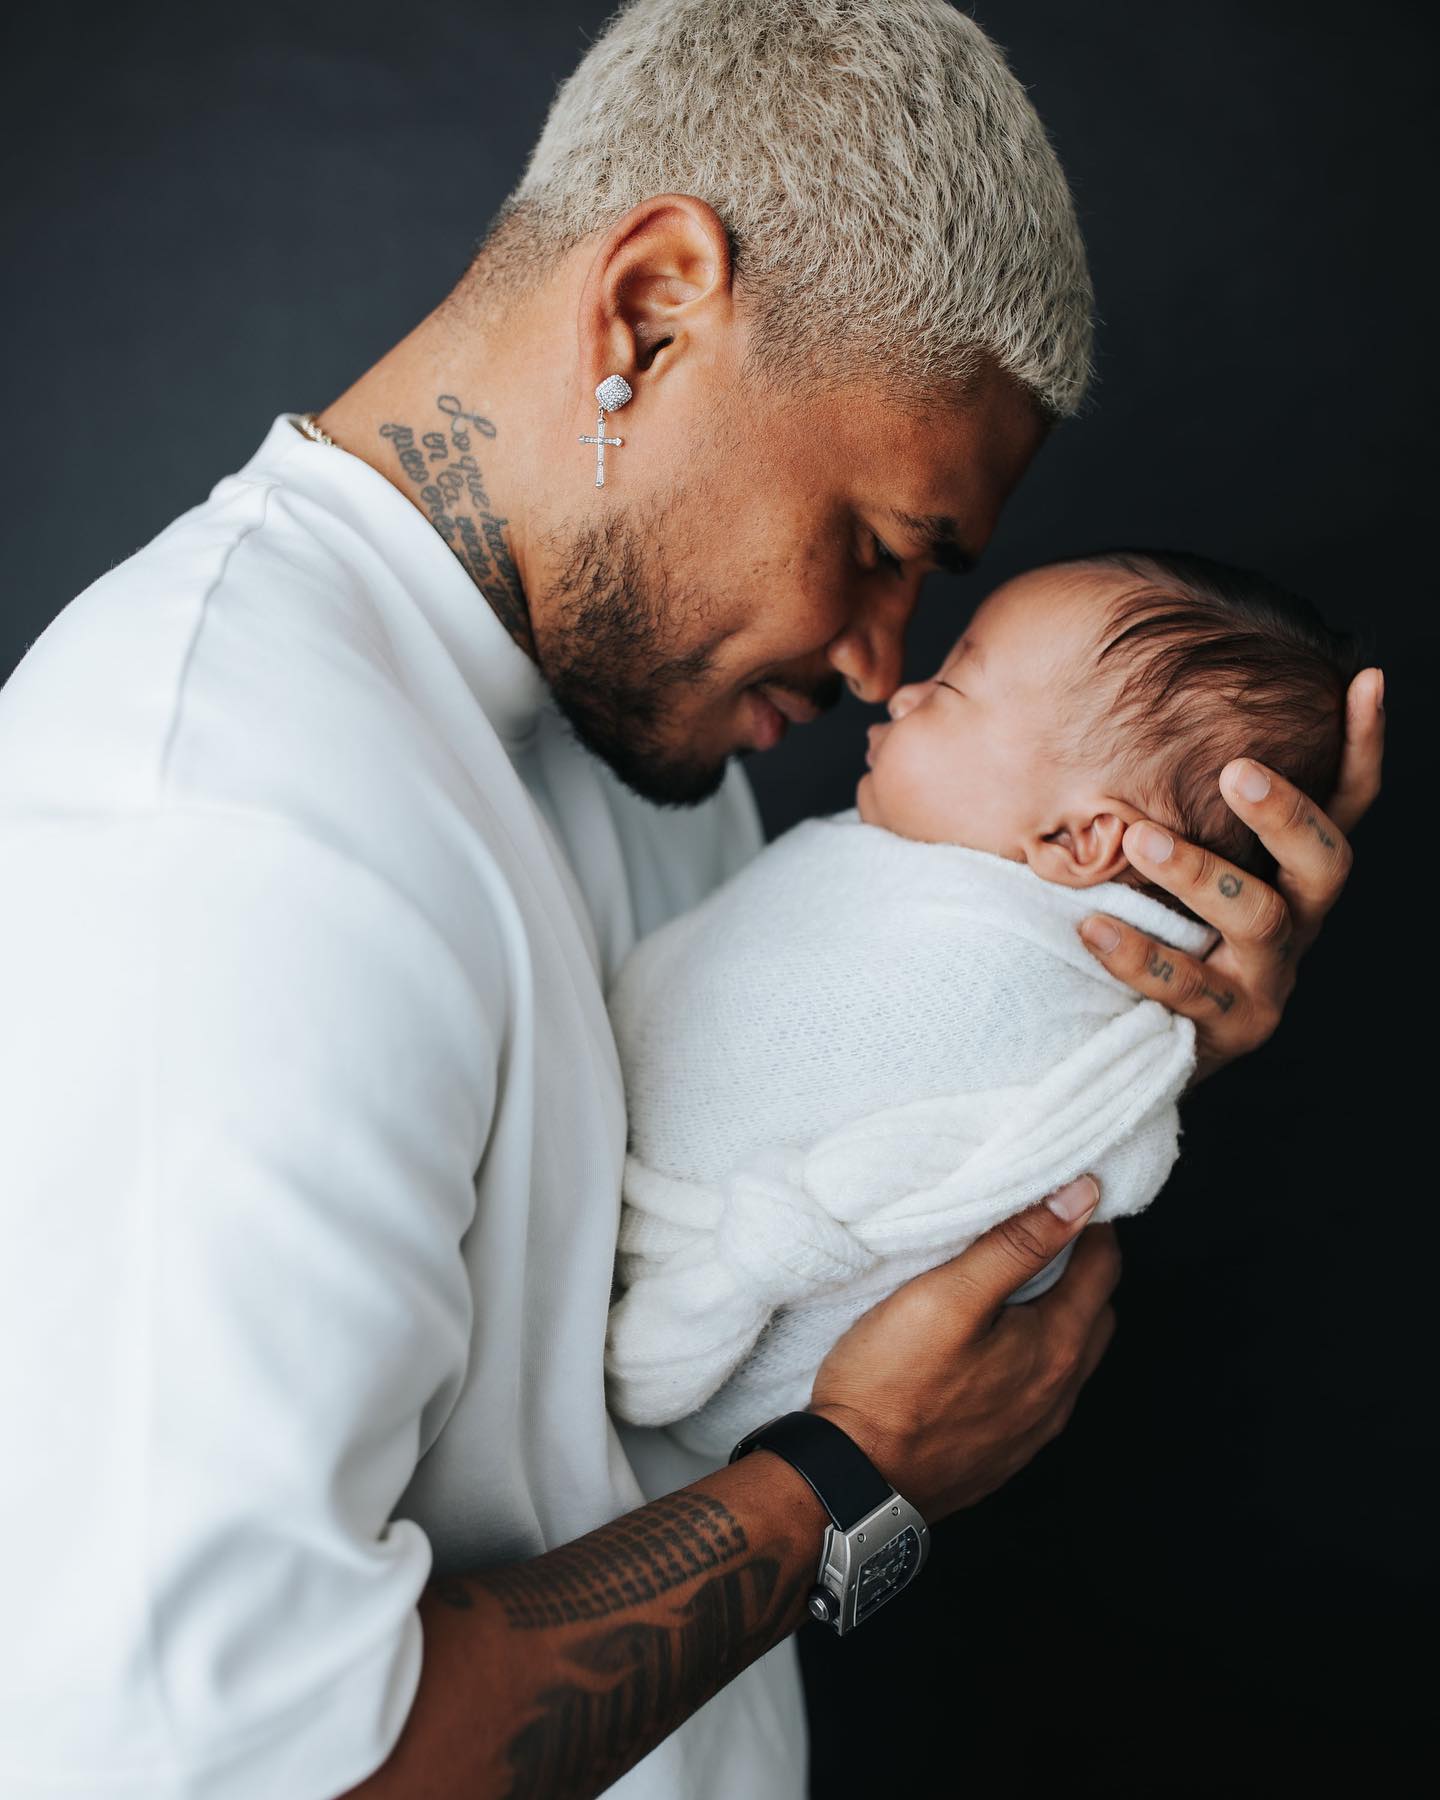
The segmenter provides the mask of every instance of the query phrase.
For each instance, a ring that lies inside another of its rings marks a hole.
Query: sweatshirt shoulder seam
[[[277,483],[269,479],[261,487],[258,514],[246,524],[226,547],[219,566],[201,597],[176,680],[172,711],[158,758],[154,790],[157,805],[163,806],[166,800],[171,765],[183,718],[187,686],[197,653],[200,640],[209,617],[212,599],[224,580],[236,551],[264,524],[268,514],[269,498]]]

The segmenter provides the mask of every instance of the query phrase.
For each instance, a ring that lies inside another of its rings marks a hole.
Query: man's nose
[[[871,606],[830,641],[826,657],[861,700],[872,705],[888,701],[898,687],[903,666],[904,633],[916,601],[913,590],[902,597]]]

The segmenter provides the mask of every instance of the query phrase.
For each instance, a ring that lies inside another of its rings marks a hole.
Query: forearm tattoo
[[[748,1546],[743,1530],[726,1507],[708,1495],[680,1491],[546,1556],[542,1561],[503,1566],[487,1574],[486,1586],[500,1598],[508,1623],[516,1629],[539,1628],[601,1618],[650,1601],[743,1554]]]
[[[518,1631],[566,1628],[560,1656],[567,1673],[536,1694],[532,1711],[504,1748],[516,1795],[550,1799],[599,1793],[796,1623],[814,1571],[803,1563],[786,1577],[786,1544],[753,1549],[741,1524],[722,1502],[706,1494],[684,1491],[669,1495],[540,1558],[431,1583],[435,1598],[452,1607],[470,1608],[478,1588],[498,1598],[508,1627]]]
[[[637,1619],[586,1635],[569,1654],[575,1677],[545,1688],[537,1697],[538,1715],[520,1729],[507,1747],[515,1794],[551,1800],[572,1793],[595,1794],[612,1782],[775,1640],[779,1624],[805,1581],[782,1593],[778,1558],[756,1556],[705,1580],[665,1625]]]
[[[414,426],[394,421],[381,425],[379,434],[397,459],[403,478],[418,490],[419,499],[434,526],[479,587],[512,638],[533,657],[534,649],[528,602],[504,532],[508,519],[494,514],[475,448],[497,436],[497,427],[484,415],[465,409],[459,397],[442,393],[436,400],[438,419],[434,428],[418,432]]]

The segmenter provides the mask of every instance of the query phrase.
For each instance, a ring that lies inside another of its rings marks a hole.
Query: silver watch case
[[[885,1502],[844,1532],[832,1523],[826,1531],[819,1574],[808,1600],[810,1614],[842,1635],[864,1622],[913,1581],[923,1567],[929,1551],[930,1532],[919,1511],[895,1492]]]

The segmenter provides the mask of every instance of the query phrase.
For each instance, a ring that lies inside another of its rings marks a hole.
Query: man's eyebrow
[[[927,554],[941,569],[954,574],[969,573],[978,563],[978,554],[970,551],[961,540],[959,523],[948,515],[931,514],[917,515],[895,508],[887,508],[885,513],[915,539],[919,540]]]

